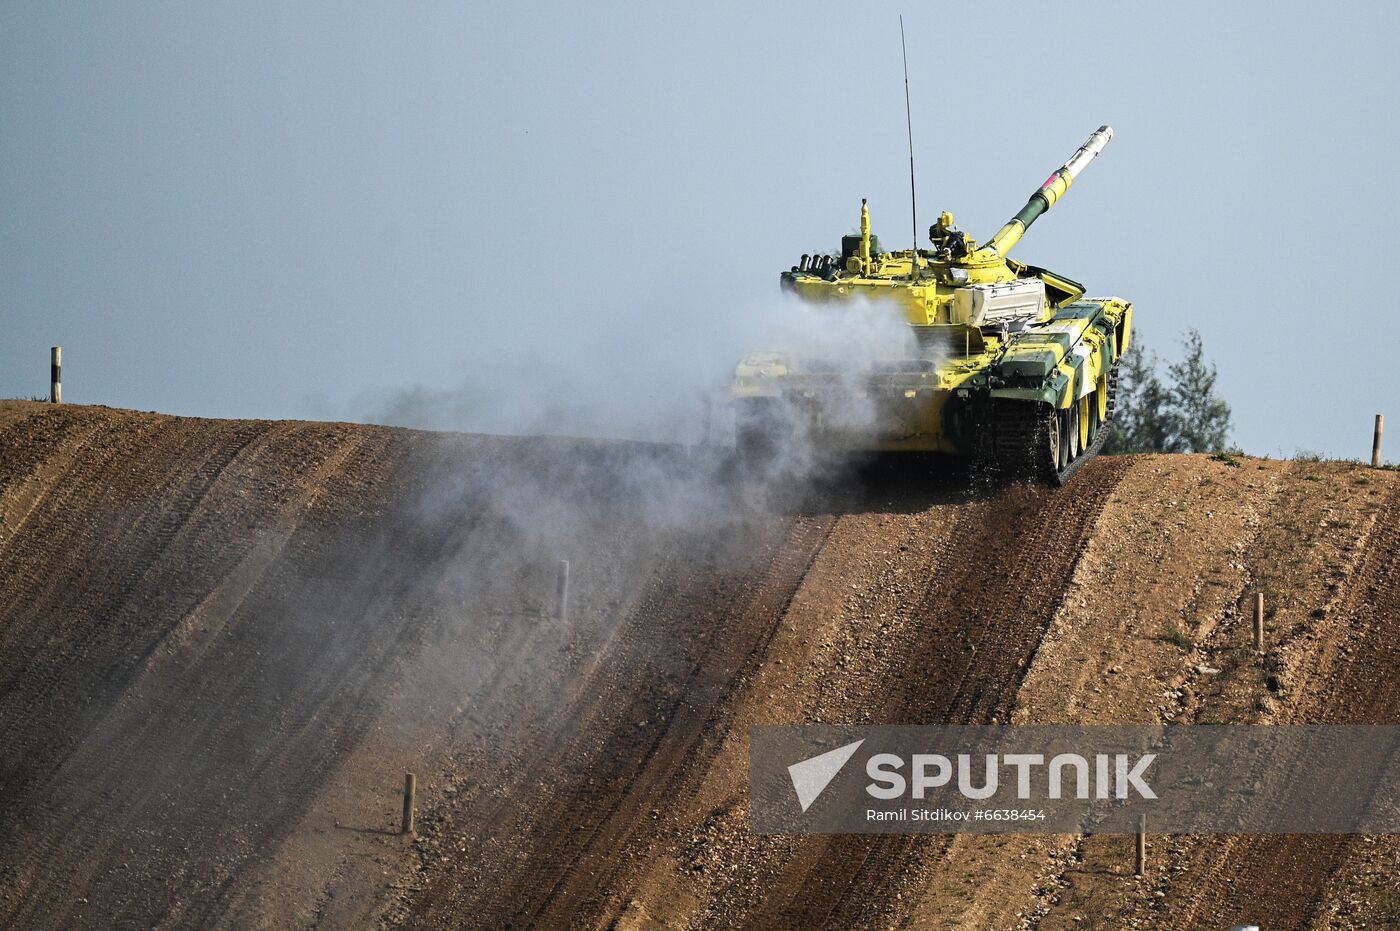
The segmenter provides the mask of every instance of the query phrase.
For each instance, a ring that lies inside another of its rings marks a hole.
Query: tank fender
[[[988,395],[992,400],[1002,399],[1040,402],[1055,407],[1068,406],[1068,395],[1071,381],[1066,374],[1057,370],[1055,374],[1040,385],[1032,387],[996,387],[989,390]]]
[[[1053,406],[1057,403],[1058,390],[1051,385],[1036,389],[992,389],[989,394],[992,400],[1017,400],[1038,402]]]

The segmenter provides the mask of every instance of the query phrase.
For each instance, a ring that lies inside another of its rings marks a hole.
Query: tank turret
[[[945,342],[970,347],[1002,332],[1049,319],[1057,308],[1084,295],[1084,288],[1071,279],[1009,259],[1007,255],[1028,227],[1062,197],[1079,173],[1102,151],[1114,133],[1105,125],[1091,134],[1084,144],[1033,193],[1024,205],[986,244],[980,244],[956,227],[952,213],[944,211],[929,229],[930,250],[880,252],[877,238],[871,232],[869,206],[862,199],[859,234],[843,236],[840,256],[804,255],[799,263],[781,276],[783,287],[815,302],[840,301],[856,295],[903,303],[909,323],[917,327],[950,327],[949,331],[920,330],[920,338],[927,342]]]

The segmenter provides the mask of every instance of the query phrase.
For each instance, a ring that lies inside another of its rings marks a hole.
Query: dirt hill
[[[884,465],[859,477],[766,496],[728,482],[709,451],[619,443],[434,434],[343,424],[186,419],[96,408],[3,402],[0,426],[0,926],[20,928],[900,928],[1221,928],[1247,920],[1269,929],[1395,926],[1400,920],[1400,841],[1392,837],[1154,837],[1147,878],[1131,876],[1130,838],[1114,836],[764,837],[746,831],[747,727],[775,723],[1151,722],[1400,723],[1400,474],[1342,464],[1174,456],[1098,459],[1065,489],[970,490],[922,465]],[[396,834],[403,772],[419,778],[419,837]],[[1251,655],[1247,599],[1265,591],[1270,654]],[[554,598],[561,559],[571,564],[568,613],[559,617]]]

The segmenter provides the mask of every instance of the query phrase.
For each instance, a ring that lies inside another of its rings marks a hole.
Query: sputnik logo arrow
[[[811,806],[863,743],[862,739],[789,766],[788,770],[803,813]]]

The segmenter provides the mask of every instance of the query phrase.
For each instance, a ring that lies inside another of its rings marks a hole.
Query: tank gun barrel
[[[1033,193],[1023,208],[997,232],[987,244],[987,248],[1003,256],[1016,244],[1030,225],[1053,205],[1071,185],[1080,172],[1101,152],[1114,135],[1111,127],[1104,125],[1090,135],[1083,145]]]

